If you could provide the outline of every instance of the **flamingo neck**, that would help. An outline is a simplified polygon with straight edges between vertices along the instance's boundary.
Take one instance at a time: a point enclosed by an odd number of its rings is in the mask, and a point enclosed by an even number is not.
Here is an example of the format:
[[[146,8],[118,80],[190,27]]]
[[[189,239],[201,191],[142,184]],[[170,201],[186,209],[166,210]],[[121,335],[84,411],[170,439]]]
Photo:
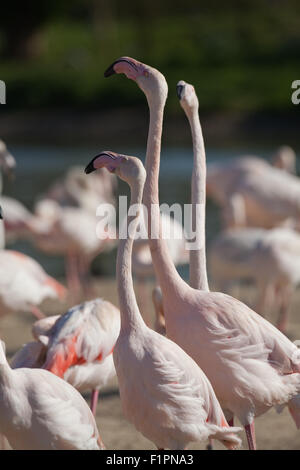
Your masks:
[[[197,108],[187,115],[191,129],[192,135],[194,160],[193,161],[192,184],[191,194],[192,212],[192,230],[196,235],[196,244],[195,249],[190,250],[190,286],[199,290],[209,291],[207,275],[205,236],[205,220],[206,198],[206,158],[205,149],[201,125]]]
[[[179,275],[177,271],[170,255],[165,241],[162,237],[160,212],[159,209],[159,175],[163,116],[165,101],[158,104],[152,103],[148,101],[150,113],[150,119],[147,144],[146,160],[145,164],[147,177],[145,184],[143,201],[147,209],[148,215],[148,239],[155,273],[164,295],[173,296],[177,294],[180,286],[185,284]]]
[[[127,237],[119,240],[117,259],[117,281],[121,320],[121,331],[133,329],[137,330],[146,325],[145,324],[140,313],[135,296],[132,277],[132,249],[134,238],[139,220],[139,213],[141,210],[141,204],[143,192],[143,183],[137,181],[137,184],[131,187],[131,197],[130,206],[135,205],[136,208],[135,215],[127,216],[126,220],[127,224]]]

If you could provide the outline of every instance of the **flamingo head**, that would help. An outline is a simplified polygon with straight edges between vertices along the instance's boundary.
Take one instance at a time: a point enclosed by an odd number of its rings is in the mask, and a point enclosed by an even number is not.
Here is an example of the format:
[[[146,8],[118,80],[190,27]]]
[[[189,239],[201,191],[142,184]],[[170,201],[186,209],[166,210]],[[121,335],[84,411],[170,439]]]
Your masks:
[[[84,170],[88,174],[100,168],[106,168],[109,172],[114,173],[119,177],[130,185],[135,184],[138,180],[142,185],[145,182],[146,174],[144,167],[141,161],[137,158],[132,156],[128,156],[109,151],[104,151],[94,157]]]
[[[0,164],[3,169],[7,175],[11,178],[15,177],[14,176],[14,172],[16,167],[16,163],[15,159],[12,155],[12,154],[8,152],[6,145],[1,139],[0,141]]]
[[[164,104],[167,98],[168,88],[165,78],[158,70],[132,58],[124,56],[118,59],[111,64],[105,72],[103,76],[108,77],[114,74],[124,73],[129,79],[134,80],[145,94],[149,103],[157,102],[157,100]]]
[[[291,147],[285,145],[278,148],[272,159],[272,163],[274,166],[287,171],[293,174],[296,174],[296,155],[294,151]]]
[[[198,109],[199,105],[197,96],[194,88],[193,85],[189,84],[182,80],[180,80],[177,84],[176,89],[178,98],[179,98],[181,106],[187,114],[194,111],[198,111]]]

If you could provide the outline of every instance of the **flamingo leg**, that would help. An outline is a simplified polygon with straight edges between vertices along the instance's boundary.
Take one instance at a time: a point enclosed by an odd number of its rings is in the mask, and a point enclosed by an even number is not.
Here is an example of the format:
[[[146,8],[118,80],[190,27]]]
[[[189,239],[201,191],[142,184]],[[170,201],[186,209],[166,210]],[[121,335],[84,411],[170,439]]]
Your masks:
[[[91,400],[91,404],[90,407],[92,412],[95,417],[96,415],[96,411],[98,400],[99,390],[95,389],[92,392]]]
[[[106,449],[103,442],[100,437],[101,436],[99,436],[97,441],[99,446],[101,450],[106,450]]]
[[[248,444],[249,450],[256,450],[256,446],[255,429],[254,421],[253,419],[252,423],[245,426],[245,430]]]
[[[46,316],[39,308],[33,305],[31,305],[30,308],[32,314],[39,320],[45,318]]]
[[[84,293],[86,297],[90,297],[92,298],[96,296],[96,293],[92,285],[91,280],[90,272],[91,270],[91,260],[86,256],[82,254],[78,256],[78,260],[79,274]]]
[[[288,318],[290,299],[291,293],[291,289],[287,288],[282,292],[282,296],[280,308],[279,319],[278,317],[277,327],[281,332],[285,333],[288,323]]]
[[[69,252],[66,257],[66,274],[68,287],[72,295],[77,297],[79,293],[80,289],[80,282],[78,272],[78,268],[76,256],[73,253]]]

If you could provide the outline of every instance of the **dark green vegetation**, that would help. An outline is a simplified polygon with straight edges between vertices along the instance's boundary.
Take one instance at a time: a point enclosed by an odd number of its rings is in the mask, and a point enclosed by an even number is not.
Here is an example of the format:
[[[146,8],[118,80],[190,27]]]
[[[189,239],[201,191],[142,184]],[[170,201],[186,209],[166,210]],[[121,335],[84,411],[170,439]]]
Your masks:
[[[144,95],[136,91],[136,86],[126,80],[119,80],[114,77],[108,80],[103,78],[103,71],[112,61],[122,55],[129,55],[159,68],[165,75],[172,91],[180,78],[196,84],[202,109],[209,111],[286,111],[294,113],[296,107],[291,104],[291,82],[300,77],[300,0],[229,0],[225,1],[155,0],[53,0],[49,2],[30,0],[23,2],[12,0],[1,5],[0,34],[0,78],[7,82],[8,104],[9,108],[69,107],[91,109],[144,104]],[[180,113],[175,93],[170,93],[169,112]]]

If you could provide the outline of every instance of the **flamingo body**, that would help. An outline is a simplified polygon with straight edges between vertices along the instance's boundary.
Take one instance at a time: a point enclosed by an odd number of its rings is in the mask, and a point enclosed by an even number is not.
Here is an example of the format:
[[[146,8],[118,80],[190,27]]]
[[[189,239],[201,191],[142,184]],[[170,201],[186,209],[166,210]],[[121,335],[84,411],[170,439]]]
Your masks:
[[[0,299],[1,305],[0,309],[1,315],[10,311],[29,311],[33,305],[39,305],[47,298],[62,298],[65,294],[66,290],[60,283],[46,273],[42,267],[33,259],[19,252],[11,250],[0,250]]]
[[[69,384],[45,370],[23,368],[12,370],[3,358],[4,354],[2,350],[0,367],[1,371],[0,378],[0,431],[7,439],[14,450],[69,450],[74,449],[96,450],[100,448],[98,443],[99,435],[93,416],[82,396]]]

